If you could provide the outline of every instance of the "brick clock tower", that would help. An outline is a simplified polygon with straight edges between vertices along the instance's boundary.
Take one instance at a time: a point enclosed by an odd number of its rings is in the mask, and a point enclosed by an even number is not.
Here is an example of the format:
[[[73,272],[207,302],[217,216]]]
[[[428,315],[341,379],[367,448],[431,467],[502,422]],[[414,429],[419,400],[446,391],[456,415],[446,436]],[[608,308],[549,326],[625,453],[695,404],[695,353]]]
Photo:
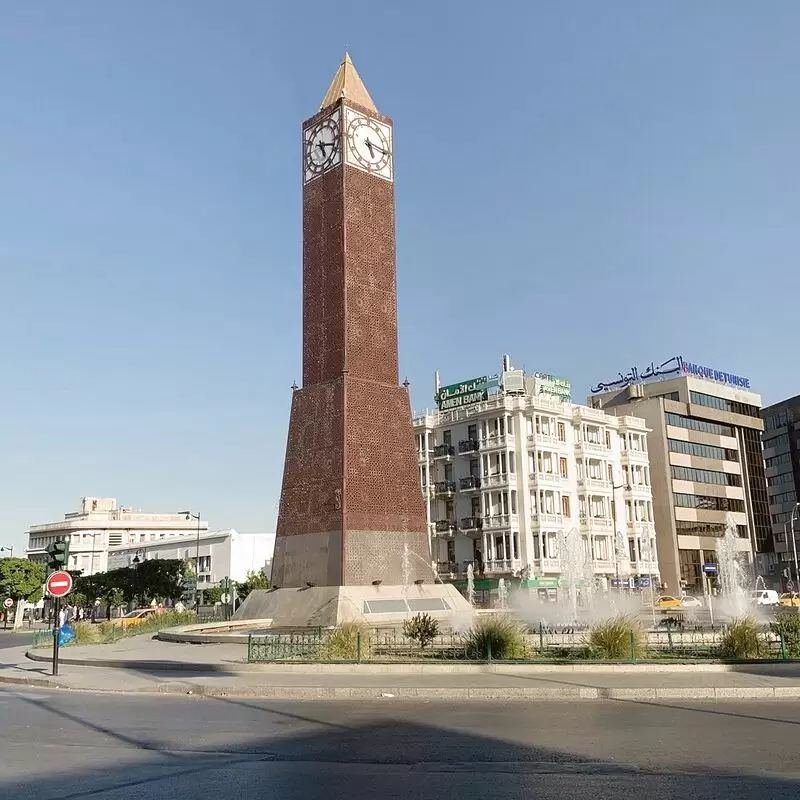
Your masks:
[[[272,575],[275,587],[371,585],[395,585],[419,579],[431,582],[431,557],[407,389],[399,385],[397,336],[393,140],[392,121],[379,113],[350,59],[346,54],[317,113],[302,125],[303,226],[303,385],[293,393]]]

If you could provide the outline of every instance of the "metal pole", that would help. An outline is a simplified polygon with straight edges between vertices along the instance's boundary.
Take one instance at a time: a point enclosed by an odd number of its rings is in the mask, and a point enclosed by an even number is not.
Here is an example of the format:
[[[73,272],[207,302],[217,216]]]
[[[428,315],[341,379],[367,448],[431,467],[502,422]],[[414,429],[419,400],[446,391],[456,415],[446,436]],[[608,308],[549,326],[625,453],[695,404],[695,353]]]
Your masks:
[[[60,622],[59,618],[60,612],[60,597],[56,597],[54,605],[54,623],[53,636],[54,640],[53,645],[52,668],[52,675],[57,677],[58,673],[59,647]]]
[[[200,523],[201,513],[197,512],[197,525],[196,548],[196,607],[199,609],[201,597],[201,593],[199,585],[200,581],[200,571],[199,567],[200,549]]]

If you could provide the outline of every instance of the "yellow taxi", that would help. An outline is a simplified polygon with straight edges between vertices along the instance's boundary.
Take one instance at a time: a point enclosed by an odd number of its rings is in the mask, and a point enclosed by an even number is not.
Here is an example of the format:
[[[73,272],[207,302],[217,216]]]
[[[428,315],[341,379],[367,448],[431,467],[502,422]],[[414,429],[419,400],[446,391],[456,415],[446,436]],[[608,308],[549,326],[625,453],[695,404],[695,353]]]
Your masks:
[[[158,610],[153,608],[146,608],[132,611],[117,619],[113,620],[114,624],[120,625],[124,627],[140,624],[145,619],[156,614]]]
[[[671,596],[660,596],[655,602],[655,609],[677,609],[681,608],[681,599]]]
[[[794,592],[789,593],[784,593],[779,596],[779,605],[782,607],[800,607],[800,593]]]

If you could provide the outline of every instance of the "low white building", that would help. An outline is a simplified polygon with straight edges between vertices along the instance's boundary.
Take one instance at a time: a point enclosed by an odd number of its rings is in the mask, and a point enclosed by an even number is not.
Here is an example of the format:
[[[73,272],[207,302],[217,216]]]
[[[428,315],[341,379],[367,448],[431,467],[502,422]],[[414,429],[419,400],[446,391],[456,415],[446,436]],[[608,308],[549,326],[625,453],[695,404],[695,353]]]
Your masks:
[[[113,546],[108,549],[108,570],[130,566],[136,557],[141,561],[151,559],[172,559],[187,560],[193,563],[199,558],[198,583],[200,589],[216,586],[226,577],[243,583],[249,572],[264,572],[268,575],[274,548],[275,534],[264,533],[244,534],[231,529],[201,533],[198,539],[196,533],[161,539],[156,539]]]
[[[118,507],[116,498],[83,497],[77,512],[67,513],[62,521],[31,526],[27,532],[28,540],[26,551],[29,560],[47,562],[46,548],[56,540],[63,539],[69,542],[69,570],[81,570],[84,575],[108,571],[108,550],[121,545],[134,545],[138,546],[155,541],[160,541],[192,532],[196,535],[198,527],[201,533],[208,531],[208,522],[191,518],[190,512],[155,513],[145,512],[127,507]]]
[[[603,589],[612,585],[645,586],[658,574],[646,422],[633,416],[615,416],[571,402],[569,381],[554,376],[513,370],[506,356],[502,373],[444,387],[437,385],[437,410],[416,415],[414,420],[422,491],[425,498],[435,567],[442,579],[463,580],[469,564],[485,578],[513,577],[527,580],[528,587],[556,588],[564,570],[565,533],[577,530],[583,551],[583,570],[589,562],[596,582]]]

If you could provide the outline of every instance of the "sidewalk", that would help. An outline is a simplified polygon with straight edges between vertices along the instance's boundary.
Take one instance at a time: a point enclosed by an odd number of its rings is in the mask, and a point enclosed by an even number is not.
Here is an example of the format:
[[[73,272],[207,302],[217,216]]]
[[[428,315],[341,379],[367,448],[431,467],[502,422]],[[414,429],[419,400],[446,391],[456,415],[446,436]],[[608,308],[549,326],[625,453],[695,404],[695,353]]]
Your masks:
[[[191,645],[163,643],[141,635],[109,645],[76,646],[63,649],[59,677],[50,676],[49,650],[34,651],[37,662],[26,657],[26,647],[0,650],[0,682],[89,691],[171,693],[217,696],[242,696],[281,699],[412,698],[416,699],[483,700],[712,699],[800,699],[800,664],[710,665],[505,665],[391,665],[252,665],[244,663],[242,645]]]

